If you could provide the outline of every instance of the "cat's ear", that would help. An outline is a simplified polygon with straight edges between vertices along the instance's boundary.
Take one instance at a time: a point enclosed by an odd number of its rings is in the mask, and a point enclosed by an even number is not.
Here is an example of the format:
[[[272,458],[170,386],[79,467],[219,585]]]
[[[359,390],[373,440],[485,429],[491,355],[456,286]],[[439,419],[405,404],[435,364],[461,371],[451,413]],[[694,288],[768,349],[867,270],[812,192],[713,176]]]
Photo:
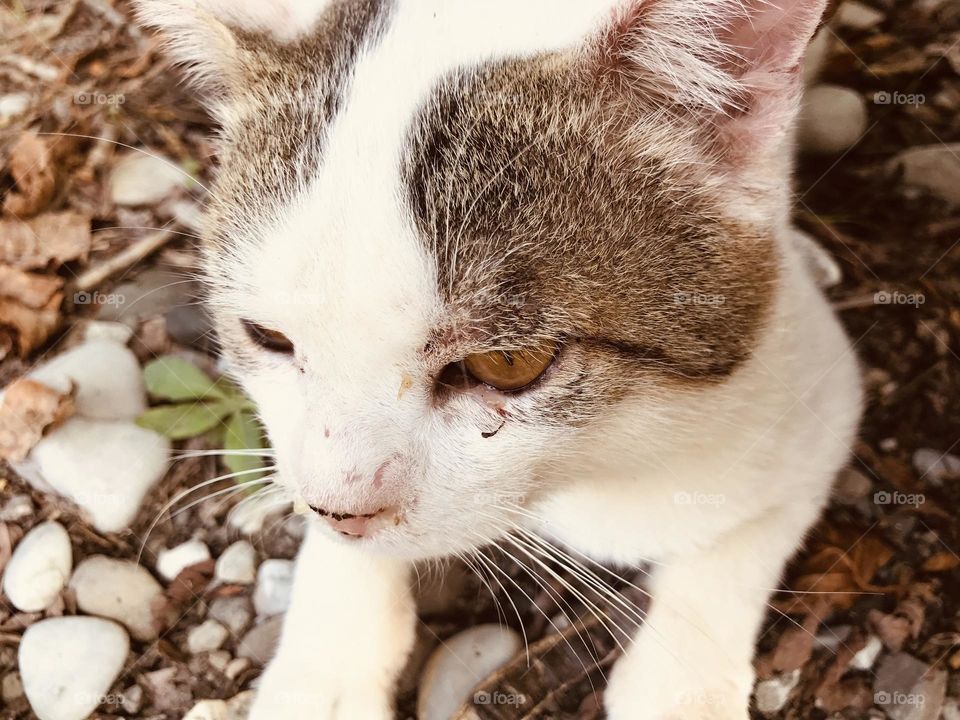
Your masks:
[[[791,125],[798,106],[801,87],[801,63],[806,48],[820,22],[828,0],[632,0],[624,4],[598,38],[592,55],[595,71],[625,94],[633,93],[667,107],[693,114],[698,120],[714,129],[721,151],[729,156],[746,156],[782,138]]]
[[[216,95],[226,95],[244,82],[250,58],[250,38],[259,38],[268,43],[288,43],[310,30],[329,0],[133,0],[139,24],[160,30],[167,42],[168,53],[178,62],[184,65],[191,78]]]

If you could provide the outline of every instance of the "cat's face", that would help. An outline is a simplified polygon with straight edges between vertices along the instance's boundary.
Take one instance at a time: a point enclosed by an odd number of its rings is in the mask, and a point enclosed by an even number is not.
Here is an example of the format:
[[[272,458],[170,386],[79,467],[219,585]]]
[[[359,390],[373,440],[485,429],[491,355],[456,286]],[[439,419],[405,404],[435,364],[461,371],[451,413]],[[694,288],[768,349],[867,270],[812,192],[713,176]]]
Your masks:
[[[211,200],[206,261],[218,331],[230,364],[259,407],[276,452],[280,481],[330,520],[333,528],[374,549],[416,557],[471,547],[500,532],[511,510],[551,490],[571,468],[590,468],[589,442],[628,407],[646,446],[666,444],[659,421],[676,398],[724,381],[749,356],[776,287],[775,235],[783,222],[787,162],[781,157],[796,101],[799,49],[814,28],[817,11],[784,1],[742,11],[742,2],[667,0],[632,2],[495,3],[318,1],[309,13],[303,5],[281,25],[241,3],[215,3],[226,25],[205,15],[185,30],[186,20],[150,16],[162,2],[149,0],[141,15],[172,30],[188,60],[206,44],[207,79],[218,78],[223,132],[220,175]]]

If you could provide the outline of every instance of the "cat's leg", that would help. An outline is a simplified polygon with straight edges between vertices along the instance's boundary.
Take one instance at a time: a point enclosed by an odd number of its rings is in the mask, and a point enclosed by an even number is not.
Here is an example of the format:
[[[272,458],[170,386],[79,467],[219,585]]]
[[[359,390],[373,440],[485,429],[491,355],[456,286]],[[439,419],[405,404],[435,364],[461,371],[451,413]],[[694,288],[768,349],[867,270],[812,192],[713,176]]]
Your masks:
[[[291,604],[286,617],[278,651],[262,677],[250,720],[358,720],[392,719],[394,685],[412,647],[415,634],[416,612],[409,585],[409,565],[403,561],[364,554],[329,539],[316,528],[310,530],[298,557]]]
[[[673,559],[655,571],[652,584],[652,604],[646,623],[612,671],[605,699],[609,720],[747,720],[749,702],[755,677],[752,664],[757,636],[767,609],[767,599],[778,584],[783,568],[817,514],[813,506],[774,512],[739,527],[696,555]]]

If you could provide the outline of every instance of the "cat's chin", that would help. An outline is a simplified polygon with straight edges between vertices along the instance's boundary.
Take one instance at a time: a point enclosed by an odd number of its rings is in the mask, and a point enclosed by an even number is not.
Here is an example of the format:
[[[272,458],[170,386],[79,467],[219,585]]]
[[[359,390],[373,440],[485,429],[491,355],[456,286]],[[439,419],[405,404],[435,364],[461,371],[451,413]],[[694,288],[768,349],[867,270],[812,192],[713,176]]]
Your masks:
[[[331,531],[327,528],[321,528],[322,534],[342,546],[349,547],[363,553],[413,562],[451,558],[464,553],[468,554],[490,543],[477,544],[468,538],[458,539],[445,532],[417,531],[395,528],[387,529],[369,536],[361,537],[350,537]]]

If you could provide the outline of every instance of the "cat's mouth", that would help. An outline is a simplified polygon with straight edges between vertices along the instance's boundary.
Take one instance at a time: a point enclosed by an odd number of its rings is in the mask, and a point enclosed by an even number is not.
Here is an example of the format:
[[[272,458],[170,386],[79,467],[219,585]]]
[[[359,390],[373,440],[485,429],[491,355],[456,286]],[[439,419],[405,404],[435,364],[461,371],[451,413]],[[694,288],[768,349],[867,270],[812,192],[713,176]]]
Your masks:
[[[332,529],[342,537],[350,539],[358,539],[371,537],[384,528],[399,526],[403,521],[403,512],[398,506],[387,506],[374,509],[367,512],[360,511],[355,512],[338,511],[316,506],[307,506]]]

